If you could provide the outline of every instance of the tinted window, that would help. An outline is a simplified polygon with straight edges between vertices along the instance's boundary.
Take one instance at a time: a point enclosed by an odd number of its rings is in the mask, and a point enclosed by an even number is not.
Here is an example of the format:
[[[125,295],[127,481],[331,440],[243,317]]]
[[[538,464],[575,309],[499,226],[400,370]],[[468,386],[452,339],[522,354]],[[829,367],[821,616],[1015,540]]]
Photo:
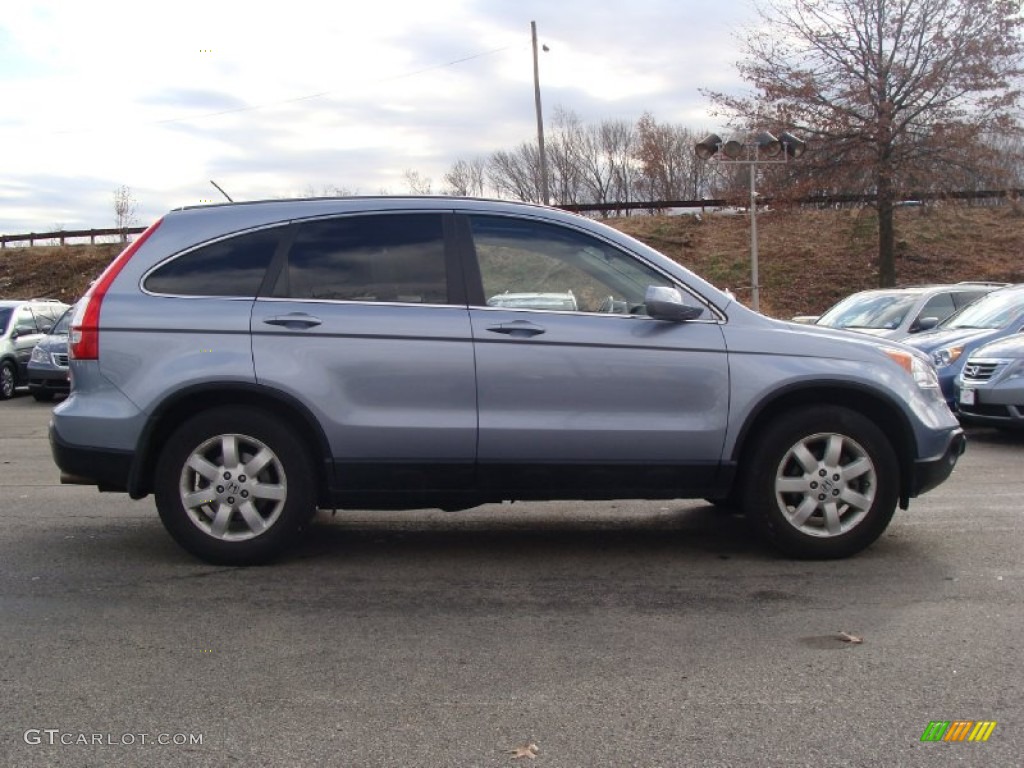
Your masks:
[[[957,309],[962,308],[991,292],[987,290],[979,290],[977,291],[967,291],[959,292],[953,296]]]
[[[303,299],[446,304],[448,297],[442,217],[435,214],[403,214],[349,217],[299,224],[289,255],[287,267],[280,276],[274,290],[274,296]]]
[[[25,306],[18,309],[15,314],[15,328],[21,335],[34,334],[39,332],[35,316],[29,307]]]
[[[495,217],[472,217],[472,232],[487,305],[514,308],[630,314],[642,312],[647,287],[651,285],[672,285],[667,279],[635,258],[605,243],[573,230],[537,222]]]
[[[6,308],[0,308],[0,334],[6,333],[8,322],[11,316],[12,310],[8,307]]]
[[[240,235],[209,244],[188,252],[161,266],[145,280],[145,289],[155,293],[194,296],[240,296],[255,297],[277,246],[283,227]]]
[[[938,321],[943,320],[953,313],[956,308],[951,294],[947,293],[943,293],[935,296],[928,300],[922,309],[918,314],[918,319],[929,318],[934,318]]]

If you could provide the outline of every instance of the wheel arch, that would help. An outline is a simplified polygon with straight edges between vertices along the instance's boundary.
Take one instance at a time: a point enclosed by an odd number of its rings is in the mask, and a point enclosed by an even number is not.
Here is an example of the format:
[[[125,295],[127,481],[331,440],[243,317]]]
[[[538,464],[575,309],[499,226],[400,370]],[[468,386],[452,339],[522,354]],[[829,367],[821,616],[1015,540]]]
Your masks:
[[[860,413],[880,426],[891,442],[899,464],[899,498],[901,508],[907,508],[911,494],[916,440],[909,420],[901,407],[890,399],[875,390],[849,383],[831,383],[826,385],[818,384],[796,385],[771,394],[758,403],[748,416],[738,434],[731,456],[737,467],[737,477],[741,476],[751,451],[756,450],[758,435],[768,423],[785,412],[813,406],[841,406]]]
[[[187,419],[199,413],[227,405],[259,408],[282,419],[308,448],[313,460],[311,470],[315,476],[317,504],[325,503],[329,496],[331,477],[330,448],[326,436],[309,410],[295,398],[277,390],[246,383],[227,382],[218,384],[202,385],[182,390],[160,404],[148,421],[139,441],[128,482],[128,491],[132,498],[141,498],[153,492],[155,470],[162,448],[175,429]]]

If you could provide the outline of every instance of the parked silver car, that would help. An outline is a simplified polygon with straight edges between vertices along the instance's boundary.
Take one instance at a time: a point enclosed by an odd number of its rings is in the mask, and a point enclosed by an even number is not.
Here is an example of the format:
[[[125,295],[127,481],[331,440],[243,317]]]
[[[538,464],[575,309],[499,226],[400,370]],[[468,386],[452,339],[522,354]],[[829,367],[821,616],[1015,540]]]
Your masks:
[[[68,304],[52,299],[33,299],[29,300],[0,300],[0,400],[6,400],[13,396],[17,387],[27,384],[27,366],[33,349],[51,329],[60,315],[67,309]]]
[[[734,500],[772,544],[795,557],[842,557],[859,551],[881,535],[897,507],[945,480],[965,446],[962,429],[945,404],[929,358],[905,347],[820,328],[803,328],[755,314],[668,258],[605,225],[554,209],[517,203],[434,197],[270,201],[172,210],[115,259],[77,306],[71,325],[72,393],[54,411],[49,438],[64,480],[143,497],[153,492],[163,524],[184,548],[211,562],[254,564],[279,555],[319,507],[458,509],[508,499],[708,498]],[[501,305],[515,295],[530,297],[523,305]]]
[[[959,414],[962,422],[1011,429],[1024,429],[1024,334],[1016,334],[985,345],[971,353],[956,382],[956,397]]]
[[[914,334],[931,329],[956,312],[988,293],[1007,284],[963,282],[949,285],[928,285],[861,291],[839,301],[819,317],[800,316],[794,321],[859,332],[893,340],[902,340]]]

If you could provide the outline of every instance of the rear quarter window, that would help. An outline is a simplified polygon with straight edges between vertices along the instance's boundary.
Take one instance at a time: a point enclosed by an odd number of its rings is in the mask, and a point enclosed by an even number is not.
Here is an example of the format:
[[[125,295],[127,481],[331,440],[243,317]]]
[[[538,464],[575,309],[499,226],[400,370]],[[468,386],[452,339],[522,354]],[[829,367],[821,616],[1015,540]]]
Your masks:
[[[234,296],[255,297],[260,287],[281,237],[284,227],[277,227],[227,238],[189,251],[157,267],[144,281],[144,288],[151,293],[188,296]]]

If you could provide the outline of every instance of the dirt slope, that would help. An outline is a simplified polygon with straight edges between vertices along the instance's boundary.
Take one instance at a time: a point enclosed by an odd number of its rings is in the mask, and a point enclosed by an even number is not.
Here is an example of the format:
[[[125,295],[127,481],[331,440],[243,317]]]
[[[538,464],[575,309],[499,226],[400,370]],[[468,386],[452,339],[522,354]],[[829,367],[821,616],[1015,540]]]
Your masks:
[[[779,317],[818,313],[846,294],[877,285],[876,243],[877,223],[870,209],[813,211],[766,211],[758,215],[758,241],[762,312]],[[900,284],[978,280],[1024,282],[1024,213],[1019,206],[976,207],[947,206],[900,209],[897,213],[897,270]],[[703,216],[636,216],[608,219],[608,223],[646,242],[717,285],[732,289],[741,301],[750,302],[749,220],[743,215],[708,214]],[[122,247],[115,244],[0,249],[0,298],[54,297],[70,302],[76,299]]]

